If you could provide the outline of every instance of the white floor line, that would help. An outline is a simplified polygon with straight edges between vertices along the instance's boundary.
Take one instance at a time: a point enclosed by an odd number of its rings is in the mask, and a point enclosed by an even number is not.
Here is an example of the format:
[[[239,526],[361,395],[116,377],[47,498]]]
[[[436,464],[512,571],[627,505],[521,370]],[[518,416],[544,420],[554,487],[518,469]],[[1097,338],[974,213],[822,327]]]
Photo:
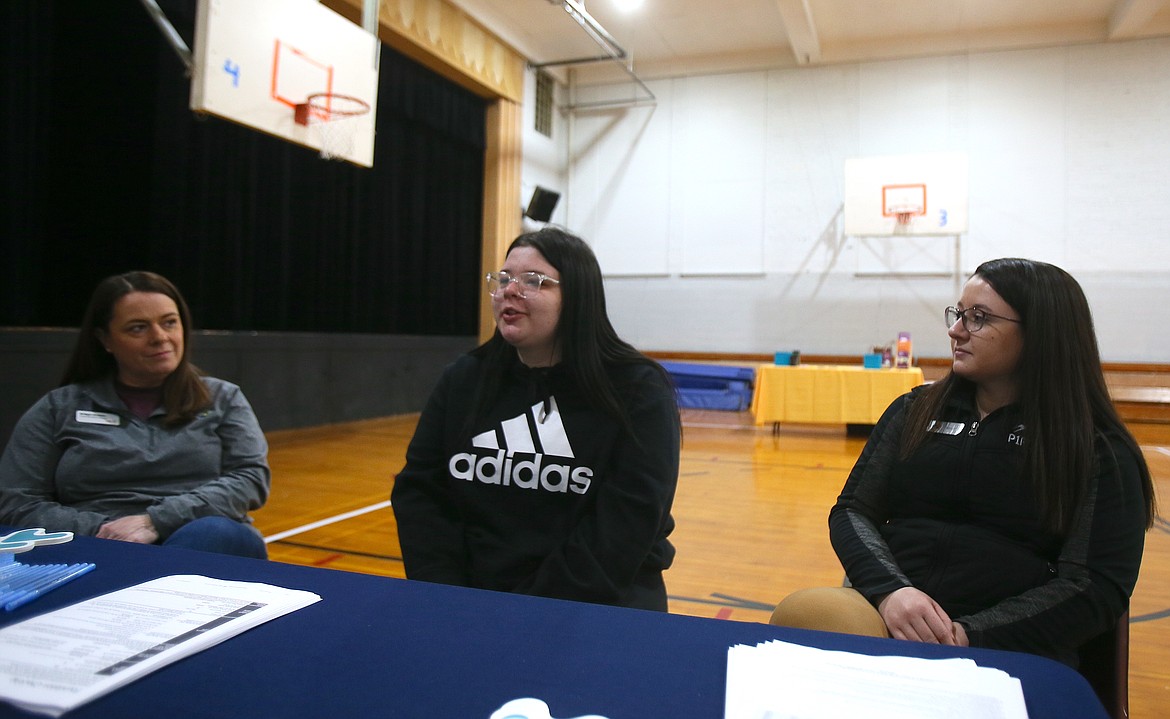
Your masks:
[[[348,519],[391,506],[391,502],[387,500],[369,506],[334,516],[269,536],[264,539],[265,543],[272,543],[302,533]]]
[[[264,539],[265,543],[271,543],[315,529],[371,512],[390,507],[392,502],[388,500],[334,516],[269,536]],[[1160,446],[1151,448],[1170,457],[1170,448]],[[733,427],[733,429],[745,429],[758,430],[758,427]],[[707,425],[695,423],[690,426],[705,426]],[[719,428],[723,425],[715,425]]]

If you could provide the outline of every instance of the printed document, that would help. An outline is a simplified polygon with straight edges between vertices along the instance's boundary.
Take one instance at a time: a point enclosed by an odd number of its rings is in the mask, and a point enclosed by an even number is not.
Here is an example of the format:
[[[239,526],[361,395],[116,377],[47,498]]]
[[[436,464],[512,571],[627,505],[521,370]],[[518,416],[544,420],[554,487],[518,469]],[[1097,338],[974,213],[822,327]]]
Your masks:
[[[168,576],[117,591],[0,628],[0,699],[28,711],[55,716],[103,695],[179,659],[189,656],[270,620],[320,601],[318,594],[257,583],[221,580],[191,575]]]
[[[725,713],[725,719],[822,719],[830,717],[878,719],[1028,719],[1020,681],[1001,670],[977,666],[971,659],[957,658],[936,660],[897,656],[872,656],[812,648],[774,640],[754,647],[739,645],[729,648]]]

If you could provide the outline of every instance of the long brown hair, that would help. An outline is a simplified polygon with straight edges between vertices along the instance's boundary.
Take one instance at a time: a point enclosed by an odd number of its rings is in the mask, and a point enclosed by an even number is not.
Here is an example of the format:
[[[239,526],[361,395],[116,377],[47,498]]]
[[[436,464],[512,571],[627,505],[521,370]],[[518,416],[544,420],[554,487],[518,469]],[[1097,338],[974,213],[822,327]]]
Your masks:
[[[116,302],[131,292],[161,293],[173,300],[178,310],[182,324],[183,352],[177,367],[164,381],[162,387],[162,399],[166,414],[164,421],[165,426],[178,426],[191,421],[198,412],[211,404],[211,398],[201,378],[204,373],[189,361],[191,317],[187,304],[174,284],[160,275],[144,271],[134,271],[108,277],[101,281],[95,289],[83,317],[77,340],[61,382],[60,386],[100,379],[117,375],[117,365],[113,356],[106,351],[99,338],[99,332],[109,332]]]
[[[1041,520],[1047,529],[1062,534],[1069,529],[1096,466],[1096,440],[1103,435],[1118,437],[1133,454],[1140,471],[1146,506],[1146,527],[1152,526],[1156,511],[1153,482],[1141,450],[1115,410],[1105,382],[1091,312],[1082,288],[1072,276],[1055,265],[1018,258],[1003,258],[982,263],[973,274],[987,282],[1020,316],[1023,346],[1018,369],[1021,393],[1017,403],[1028,435],[1023,471],[1031,480],[1041,508]],[[955,393],[973,385],[952,372],[929,388],[910,407],[900,453],[906,458],[925,440],[927,427]]]

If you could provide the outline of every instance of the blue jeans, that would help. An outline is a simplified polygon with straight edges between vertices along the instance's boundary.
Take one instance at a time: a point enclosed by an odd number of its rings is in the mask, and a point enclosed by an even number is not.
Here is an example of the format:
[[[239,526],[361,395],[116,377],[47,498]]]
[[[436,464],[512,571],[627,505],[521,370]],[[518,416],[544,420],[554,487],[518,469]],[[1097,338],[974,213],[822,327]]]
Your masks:
[[[163,545],[261,559],[267,559],[266,545],[259,531],[250,525],[220,516],[211,516],[194,520],[181,527],[162,543]]]

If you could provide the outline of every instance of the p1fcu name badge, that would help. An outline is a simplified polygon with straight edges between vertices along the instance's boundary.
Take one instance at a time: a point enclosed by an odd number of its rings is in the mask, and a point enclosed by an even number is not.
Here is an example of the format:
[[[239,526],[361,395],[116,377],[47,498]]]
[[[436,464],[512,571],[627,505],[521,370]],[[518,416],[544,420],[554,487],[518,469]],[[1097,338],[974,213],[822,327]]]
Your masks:
[[[936,420],[932,420],[928,426],[927,431],[946,435],[958,435],[963,432],[966,426],[965,423],[949,422],[940,421]]]
[[[90,411],[78,410],[75,415],[76,422],[87,424],[97,424],[111,426],[119,426],[121,422],[121,418],[116,414]]]

